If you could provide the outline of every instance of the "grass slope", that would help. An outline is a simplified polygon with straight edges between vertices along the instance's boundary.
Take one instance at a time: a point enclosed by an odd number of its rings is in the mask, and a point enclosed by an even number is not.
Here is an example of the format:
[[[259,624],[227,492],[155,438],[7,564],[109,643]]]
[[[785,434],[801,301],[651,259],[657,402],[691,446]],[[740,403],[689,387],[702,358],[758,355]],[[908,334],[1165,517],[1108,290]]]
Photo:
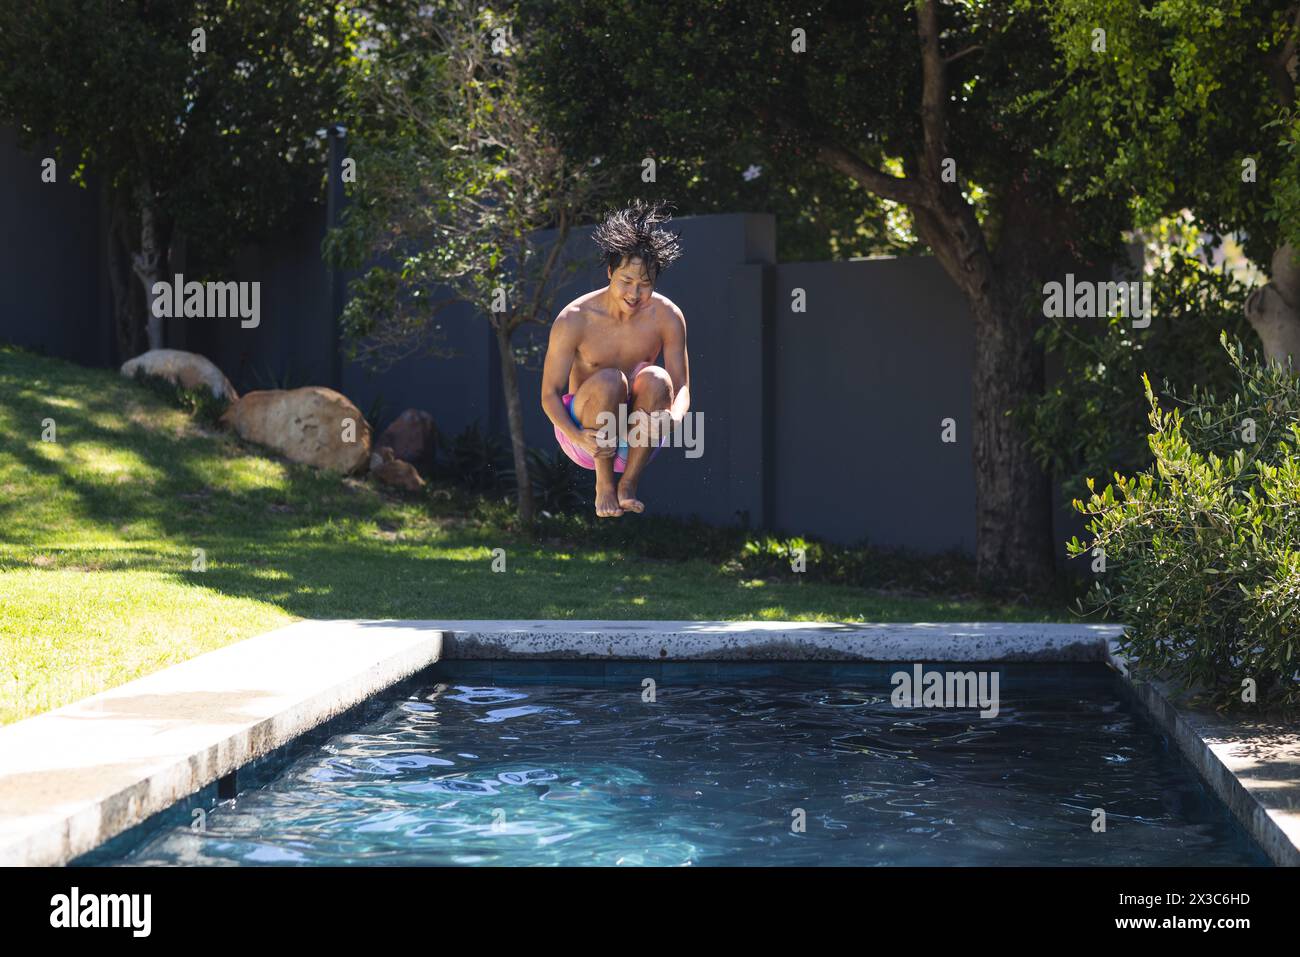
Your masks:
[[[214,433],[148,390],[109,371],[90,369],[0,346],[0,723],[16,720],[116,685],[201,653],[302,618],[615,618],[871,620],[1041,620],[1068,615],[993,602],[893,596],[840,585],[747,578],[707,561],[655,561],[618,549],[534,543],[509,531],[506,507],[445,487],[410,496],[383,493],[364,480],[346,479],[276,459],[225,434]],[[492,549],[506,549],[507,571],[491,571]],[[56,441],[42,441],[46,419],[53,419]],[[204,550],[206,570],[195,570],[196,549]]]

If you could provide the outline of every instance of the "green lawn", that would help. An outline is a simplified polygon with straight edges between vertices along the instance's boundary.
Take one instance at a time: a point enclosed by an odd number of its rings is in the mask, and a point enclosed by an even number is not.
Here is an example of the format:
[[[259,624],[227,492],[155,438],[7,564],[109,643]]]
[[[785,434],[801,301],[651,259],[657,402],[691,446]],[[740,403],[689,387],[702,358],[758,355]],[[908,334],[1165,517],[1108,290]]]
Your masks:
[[[1069,620],[1069,613],[994,602],[894,596],[827,583],[752,579],[707,561],[655,561],[621,550],[533,543],[504,529],[503,510],[445,486],[410,496],[382,493],[365,480],[343,479],[266,456],[228,436],[212,432],[139,385],[118,376],[0,346],[0,722],[10,722],[119,684],[189,657],[305,617],[438,618],[620,618],[866,620]],[[491,550],[506,549],[507,572],[491,571]],[[42,421],[54,419],[57,442],[42,441]],[[193,570],[195,548],[205,550],[206,571]]]

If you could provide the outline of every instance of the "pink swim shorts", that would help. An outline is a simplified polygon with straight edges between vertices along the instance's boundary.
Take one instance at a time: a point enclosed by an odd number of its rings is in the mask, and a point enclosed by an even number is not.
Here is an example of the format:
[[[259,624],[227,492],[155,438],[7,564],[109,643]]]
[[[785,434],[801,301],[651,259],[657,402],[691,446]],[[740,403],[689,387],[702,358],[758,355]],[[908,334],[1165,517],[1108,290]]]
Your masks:
[[[568,457],[579,466],[591,470],[595,470],[595,461],[586,451],[574,444],[557,425],[554,429],[557,441]],[[625,471],[629,446],[620,441],[614,461],[614,471],[620,473]],[[572,406],[574,394],[568,393],[563,396],[563,403],[571,419],[580,429],[584,427],[574,412]],[[660,444],[651,453],[650,461],[654,459],[669,437],[665,434],[661,436]],[[635,367],[631,378],[633,381],[638,373],[652,363],[642,362]]]

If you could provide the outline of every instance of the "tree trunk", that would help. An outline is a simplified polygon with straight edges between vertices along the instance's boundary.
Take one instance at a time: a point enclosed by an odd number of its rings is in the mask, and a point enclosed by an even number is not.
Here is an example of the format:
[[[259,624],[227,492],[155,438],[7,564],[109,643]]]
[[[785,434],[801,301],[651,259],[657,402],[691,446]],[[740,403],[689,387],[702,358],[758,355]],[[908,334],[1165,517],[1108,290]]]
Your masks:
[[[136,191],[141,221],[141,249],[134,257],[133,268],[144,288],[144,297],[146,305],[146,325],[149,350],[163,348],[163,320],[154,313],[155,285],[163,279],[164,244],[160,232],[159,211],[148,183],[146,180]]]
[[[533,524],[535,517],[535,502],[527,465],[527,447],[525,442],[522,406],[519,392],[516,363],[511,343],[511,329],[504,315],[495,329],[501,362],[502,385],[507,411],[517,489],[518,512],[522,524],[527,528]]]
[[[976,493],[976,565],[980,583],[995,589],[1014,588],[1030,593],[1045,593],[1055,580],[1055,559],[1053,547],[1050,478],[1035,460],[1019,423],[1009,412],[1027,398],[1043,394],[1043,360],[1041,349],[1033,341],[1033,323],[1012,297],[995,290],[992,294],[973,298],[971,303],[975,322],[975,350],[972,383],[973,412],[972,435]]]
[[[975,324],[975,365],[972,382],[974,420],[972,424],[977,516],[976,570],[982,584],[1016,588],[1029,593],[1046,590],[1055,578],[1050,479],[1037,464],[1012,410],[1024,400],[1043,394],[1043,359],[1033,340],[1035,317],[1021,298],[1076,233],[1050,185],[1031,181],[1027,164],[1004,183],[998,240],[995,252],[973,206],[955,182],[945,182],[941,168],[953,155],[948,146],[946,111],[950,108],[938,13],[935,0],[923,0],[916,5],[922,68],[920,116],[924,144],[913,154],[904,156],[904,178],[879,170],[831,137],[811,132],[797,115],[760,105],[755,111],[761,122],[773,121],[810,144],[823,164],[850,177],[866,189],[908,207],[917,232],[968,302]]]
[[[109,203],[111,209],[107,248],[107,268],[113,295],[113,317],[117,350],[115,358],[118,365],[140,353],[140,341],[138,315],[132,308],[132,251],[129,232],[129,205],[115,190]]]
[[[1296,372],[1300,372],[1300,266],[1294,261],[1295,250],[1287,243],[1274,251],[1271,266],[1271,281],[1251,293],[1245,304],[1246,317],[1261,339],[1266,360],[1285,366],[1290,356]]]
[[[1009,411],[1025,400],[1043,394],[1043,352],[1034,342],[1034,321],[1020,296],[1032,287],[1033,265],[1020,260],[1043,253],[1049,235],[1020,222],[1003,236],[998,253],[1015,261],[1017,269],[996,266],[977,228],[966,221],[965,210],[954,208],[943,218],[923,207],[912,208],[917,230],[967,300],[974,323],[975,354],[972,375],[972,445],[976,506],[976,572],[981,585],[998,590],[1014,589],[1030,595],[1047,591],[1056,577],[1053,551],[1050,478],[1034,459],[1020,423]]]

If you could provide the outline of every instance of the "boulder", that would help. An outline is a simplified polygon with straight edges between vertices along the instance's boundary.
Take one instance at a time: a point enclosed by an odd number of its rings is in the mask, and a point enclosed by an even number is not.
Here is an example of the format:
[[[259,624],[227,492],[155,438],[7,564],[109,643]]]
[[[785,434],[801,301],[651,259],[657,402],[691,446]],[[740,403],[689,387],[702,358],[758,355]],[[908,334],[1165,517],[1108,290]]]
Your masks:
[[[377,447],[370,457],[370,474],[381,483],[414,492],[423,488],[426,484],[417,471],[410,463],[394,457],[393,451],[389,446]]]
[[[233,429],[242,439],[271,448],[293,461],[346,474],[364,470],[370,458],[371,430],[360,410],[343,395],[331,389],[313,386],[289,390],[265,390],[250,392],[227,410],[220,420],[222,425]],[[351,441],[346,439],[349,418],[352,422]]]
[[[148,374],[161,377],[182,388],[194,390],[206,387],[216,398],[225,398],[233,402],[240,398],[229,381],[215,364],[202,355],[175,349],[157,349],[147,351],[123,363],[120,370],[123,376],[133,379],[138,369]]]
[[[375,444],[376,449],[386,447],[392,449],[394,458],[417,465],[432,463],[436,431],[432,416],[425,411],[409,408],[399,415],[380,435]]]

